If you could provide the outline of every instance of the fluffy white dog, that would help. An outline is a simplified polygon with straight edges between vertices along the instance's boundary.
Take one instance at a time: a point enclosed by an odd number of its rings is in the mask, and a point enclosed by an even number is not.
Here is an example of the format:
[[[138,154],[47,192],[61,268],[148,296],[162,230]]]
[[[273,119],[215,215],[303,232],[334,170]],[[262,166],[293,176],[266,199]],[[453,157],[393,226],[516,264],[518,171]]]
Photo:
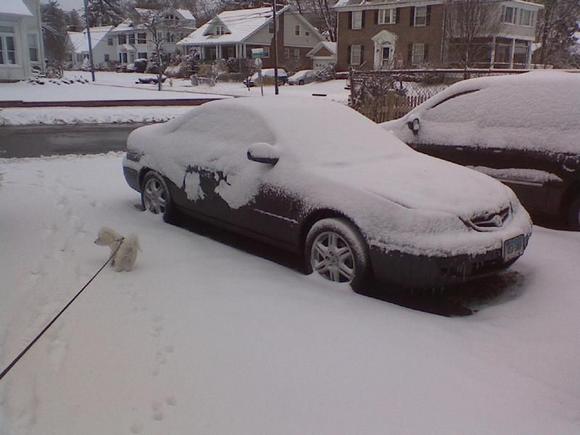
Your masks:
[[[102,227],[99,232],[97,239],[93,242],[100,246],[109,246],[111,250],[111,255],[115,254],[112,259],[111,266],[114,267],[117,272],[124,271],[131,271],[133,268],[136,261],[138,251],[141,250],[139,244],[137,236],[132,234],[127,237],[124,237],[112,229],[107,227]]]

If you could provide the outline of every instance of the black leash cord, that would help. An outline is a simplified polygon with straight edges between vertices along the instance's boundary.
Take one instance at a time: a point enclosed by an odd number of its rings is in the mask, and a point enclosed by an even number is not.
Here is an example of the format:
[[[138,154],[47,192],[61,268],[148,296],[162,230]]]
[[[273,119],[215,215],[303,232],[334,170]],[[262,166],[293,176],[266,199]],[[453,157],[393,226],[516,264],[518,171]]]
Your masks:
[[[44,328],[24,350],[0,373],[0,382],[4,377],[15,365],[30,349],[42,336],[52,325],[76,299],[91,283],[106,266],[111,260],[117,252],[120,247],[120,243],[119,245],[111,255],[107,261],[101,267],[90,279],[82,288],[67,304]]]

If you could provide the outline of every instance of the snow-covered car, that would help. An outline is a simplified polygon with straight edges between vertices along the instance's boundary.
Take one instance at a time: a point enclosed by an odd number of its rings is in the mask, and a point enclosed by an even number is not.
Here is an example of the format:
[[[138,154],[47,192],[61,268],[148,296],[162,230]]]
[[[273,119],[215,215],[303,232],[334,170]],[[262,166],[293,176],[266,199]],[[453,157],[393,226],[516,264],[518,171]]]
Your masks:
[[[274,245],[282,249],[304,254],[307,271],[315,271],[328,280],[349,283],[356,289],[372,276],[383,282],[406,287],[438,287],[501,270],[509,266],[524,252],[532,229],[529,216],[510,189],[487,175],[416,152],[364,116],[341,104],[319,100],[277,97],[250,98],[210,102],[166,123],[140,127],[130,134],[123,166],[126,182],[140,193],[144,209],[163,214],[165,221],[172,221],[177,213],[209,221],[216,225]],[[320,129],[331,122],[332,129]]]
[[[259,80],[259,76],[258,71],[244,81],[244,84],[249,87],[253,87],[257,85],[260,85]],[[263,81],[264,80],[271,80],[273,84],[273,81],[275,76],[275,72],[273,68],[263,69],[261,71]],[[278,68],[278,84],[281,85],[288,83],[288,75],[286,71],[282,68]]]
[[[525,207],[534,215],[558,217],[574,229],[580,229],[580,74],[550,71],[541,71],[512,76],[481,78],[459,82],[433,97],[400,119],[382,124],[385,129],[393,131],[397,137],[421,152],[470,167],[494,177],[513,189]]]
[[[310,83],[316,81],[316,72],[313,70],[301,70],[292,75],[288,80],[288,85],[302,85]]]

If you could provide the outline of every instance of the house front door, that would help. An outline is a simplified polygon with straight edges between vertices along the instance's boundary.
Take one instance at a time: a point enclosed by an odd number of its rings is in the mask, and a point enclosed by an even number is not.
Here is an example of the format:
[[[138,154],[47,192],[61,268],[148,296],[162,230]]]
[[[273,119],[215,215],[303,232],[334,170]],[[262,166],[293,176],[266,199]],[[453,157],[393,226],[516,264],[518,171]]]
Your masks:
[[[374,68],[378,70],[391,68],[393,64],[395,48],[397,37],[395,34],[383,29],[382,31],[376,34],[372,39],[374,43]]]

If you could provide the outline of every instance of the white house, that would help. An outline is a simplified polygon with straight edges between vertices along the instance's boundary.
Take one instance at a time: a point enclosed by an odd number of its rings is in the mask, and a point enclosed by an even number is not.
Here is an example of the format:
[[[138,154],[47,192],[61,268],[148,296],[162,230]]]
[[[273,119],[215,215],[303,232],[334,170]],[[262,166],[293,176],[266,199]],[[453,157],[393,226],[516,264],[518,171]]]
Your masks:
[[[116,54],[114,48],[106,43],[114,26],[103,26],[101,27],[94,27],[90,28],[90,32],[93,55],[93,62],[96,69],[106,65],[110,62],[116,59]],[[86,30],[79,32],[67,32],[67,55],[72,69],[80,69],[89,59],[89,47],[87,34]]]
[[[273,15],[271,7],[226,11],[221,13],[180,41],[177,45],[199,53],[201,60],[232,59],[242,59],[251,57],[251,49],[262,48],[265,54],[263,61],[264,68],[273,68],[273,58],[271,54],[274,47],[273,40],[274,30]],[[291,71],[301,69],[312,68],[312,59],[306,55],[324,39],[315,27],[301,15],[287,5],[277,12],[278,50],[278,65]]]
[[[40,0],[0,0],[0,81],[15,81],[25,79],[31,76],[34,66],[44,71],[44,52],[42,39],[41,26]]]
[[[107,45],[113,49],[115,60],[121,64],[133,63],[137,59],[150,59],[154,53],[153,36],[143,24],[128,18],[113,29],[107,37]],[[136,8],[135,12],[144,20],[149,16],[155,15],[161,17],[161,24],[158,37],[163,41],[163,49],[165,53],[175,53],[177,48],[175,43],[196,28],[196,20],[189,10],[183,9],[168,8],[159,10]]]
[[[336,49],[337,51],[337,46],[336,42],[320,41],[311,51],[307,53],[307,57],[311,57],[313,64],[313,69],[317,70],[321,70],[330,65],[335,65],[337,60]]]

